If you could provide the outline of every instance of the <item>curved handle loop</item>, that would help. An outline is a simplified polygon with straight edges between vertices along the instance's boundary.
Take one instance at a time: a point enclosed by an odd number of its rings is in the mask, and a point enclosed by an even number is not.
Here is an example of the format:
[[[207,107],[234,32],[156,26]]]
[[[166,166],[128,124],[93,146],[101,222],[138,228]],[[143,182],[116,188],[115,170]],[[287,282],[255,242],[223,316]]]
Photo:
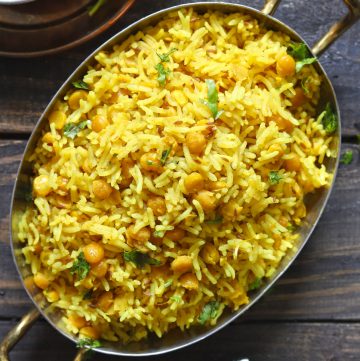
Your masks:
[[[0,361],[10,361],[9,354],[11,350],[20,340],[24,335],[32,326],[39,317],[41,312],[34,308],[24,315],[17,325],[11,329],[1,342],[0,347]],[[85,355],[88,350],[86,349],[80,349],[73,361],[82,361],[85,359]]]
[[[332,26],[328,31],[312,48],[312,52],[315,56],[319,56],[331,45],[346,31],[360,19],[360,0],[343,0],[347,6],[349,10],[348,14],[343,18]]]

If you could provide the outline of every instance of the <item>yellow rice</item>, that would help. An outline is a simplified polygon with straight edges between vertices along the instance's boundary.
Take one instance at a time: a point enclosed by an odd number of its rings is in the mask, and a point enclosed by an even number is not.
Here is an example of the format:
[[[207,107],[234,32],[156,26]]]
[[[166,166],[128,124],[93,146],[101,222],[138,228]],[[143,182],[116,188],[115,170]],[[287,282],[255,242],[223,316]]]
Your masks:
[[[334,156],[329,148],[333,138],[326,134],[315,113],[321,80],[313,66],[305,66],[301,72],[289,78],[279,77],[275,70],[276,61],[285,54],[290,40],[287,35],[266,29],[248,15],[211,12],[201,15],[190,9],[171,14],[154,26],[132,36],[109,52],[98,52],[95,65],[85,74],[84,80],[90,87],[86,99],[80,101],[78,109],[71,110],[67,102],[73,90],[55,104],[54,109],[66,113],[66,123],[75,123],[89,119],[89,125],[72,140],[53,122],[48,121],[52,142],[40,140],[32,158],[35,176],[46,175],[52,191],[46,196],[34,196],[34,204],[26,210],[20,223],[19,237],[24,242],[23,253],[34,275],[40,272],[51,282],[43,292],[52,306],[62,310],[64,326],[75,335],[85,326],[71,322],[71,316],[82,316],[102,339],[125,342],[136,341],[155,333],[159,338],[170,329],[178,327],[183,330],[197,323],[199,316],[207,303],[217,300],[220,304],[217,314],[208,323],[214,325],[225,307],[235,310],[249,302],[249,287],[256,280],[271,277],[287,251],[295,247],[298,236],[291,227],[300,225],[306,213],[303,200],[306,193],[329,185],[331,178],[323,163],[326,158]],[[123,253],[134,249],[128,239],[127,228],[134,224],[136,231],[145,227],[164,236],[160,244],[149,240],[141,249],[162,263],[160,267],[147,265],[141,269],[131,262],[124,262]],[[106,277],[98,278],[90,272],[83,281],[70,274],[70,270],[85,245],[93,241],[99,242],[105,249]],[[223,182],[222,188],[214,190],[218,208],[209,214],[203,210],[200,202],[187,193],[184,183],[185,176],[193,172],[200,172],[208,185],[215,181]],[[172,272],[169,264],[180,255],[191,256],[193,272],[200,284],[197,290],[188,290],[179,283],[180,274]],[[169,146],[169,140],[175,145],[161,173],[143,171],[138,159],[145,153],[156,151],[159,157]],[[186,146],[185,137],[190,132],[207,132],[209,125],[215,129],[202,156],[194,156]],[[213,79],[219,92],[219,109],[225,111],[215,123],[210,111],[202,101],[207,98],[206,79]],[[165,66],[170,72],[164,87],[159,84],[155,67],[159,62],[158,54],[166,53],[175,48]],[[306,104],[295,109],[291,105],[294,89],[304,78],[309,90]],[[92,181],[102,178],[115,190],[107,200],[99,200],[93,194]],[[156,217],[147,205],[148,198],[156,195],[166,200],[166,214]],[[206,244],[213,244],[219,253],[219,261],[212,265],[204,261],[203,249]],[[131,183],[125,187],[119,186],[123,178],[122,160],[132,158]],[[96,114],[108,118],[109,125],[99,133],[92,130],[91,121]],[[96,301],[104,291],[112,291],[113,298],[109,309],[101,309]],[[301,168],[297,171],[288,171],[282,167],[283,162],[296,155],[300,158]],[[272,117],[277,114],[295,125],[290,133],[280,129]],[[180,242],[166,238],[166,232],[180,226],[187,234]],[[278,184],[269,184],[269,171],[277,171],[282,177]],[[93,293],[91,300],[83,297],[90,289]],[[217,225],[208,222],[222,216]],[[59,181],[64,178],[67,183],[61,188]]]

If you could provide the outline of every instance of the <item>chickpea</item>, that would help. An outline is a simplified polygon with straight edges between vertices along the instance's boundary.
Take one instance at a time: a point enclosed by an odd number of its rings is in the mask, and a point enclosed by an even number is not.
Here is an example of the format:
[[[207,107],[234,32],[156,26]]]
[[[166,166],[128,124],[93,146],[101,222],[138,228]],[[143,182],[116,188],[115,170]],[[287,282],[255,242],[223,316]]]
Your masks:
[[[186,273],[180,277],[179,281],[182,287],[189,290],[197,290],[199,286],[199,284],[198,280],[194,274],[190,273]]]
[[[81,328],[79,332],[81,336],[85,337],[86,338],[94,339],[98,339],[100,335],[98,330],[94,327],[90,326],[86,326],[86,327]]]
[[[184,185],[188,193],[196,193],[203,189],[204,189],[204,179],[202,175],[196,172],[193,172],[185,177],[184,181]]]
[[[278,75],[282,77],[284,77],[291,76],[295,74],[295,67],[296,63],[293,57],[287,54],[283,56],[277,61],[276,66],[276,70]]]
[[[49,281],[47,277],[42,273],[38,272],[34,277],[34,282],[36,286],[42,289],[46,289],[49,285],[50,282]]]
[[[214,191],[222,189],[227,187],[227,186],[226,182],[220,181],[214,181],[216,182],[211,182],[209,183],[207,188],[212,191]]]
[[[102,180],[94,180],[92,185],[93,187],[93,192],[96,197],[102,200],[104,200],[108,198],[111,194],[112,192],[112,188],[106,181]]]
[[[46,175],[40,175],[36,177],[33,182],[33,189],[36,195],[39,196],[45,197],[46,196],[51,192],[51,187],[49,183],[49,177]]]
[[[80,102],[80,100],[84,100],[87,99],[88,93],[84,90],[79,90],[75,91],[70,95],[68,100],[68,104],[71,110],[75,110],[79,108]]]
[[[200,191],[194,198],[195,199],[199,202],[203,209],[205,213],[212,212],[216,207],[216,198],[212,192],[204,190]]]
[[[274,120],[280,130],[284,130],[289,133],[293,130],[294,126],[290,121],[276,114],[276,115],[273,116],[271,120]]]
[[[91,269],[91,273],[95,275],[98,278],[103,278],[106,274],[108,270],[108,266],[104,261],[100,261],[99,263],[94,265]]]
[[[44,143],[51,144],[53,143],[54,139],[53,135],[49,132],[48,132],[44,134],[42,138],[42,140]]]
[[[101,262],[104,257],[105,254],[104,249],[99,243],[91,242],[83,248],[84,256],[87,262],[91,264],[95,264]]]
[[[155,216],[161,216],[165,214],[166,212],[166,208],[165,201],[163,197],[152,197],[148,199],[147,205],[150,209],[151,208]]]
[[[204,261],[204,262],[208,264],[213,265],[217,264],[220,258],[219,252],[218,251],[215,246],[211,243],[206,243],[202,249],[201,250],[200,255]]]
[[[65,113],[61,111],[54,111],[52,112],[51,112],[48,118],[50,123],[54,123],[57,130],[59,130],[63,128],[66,122],[66,118],[67,118]]]
[[[93,130],[98,133],[102,130],[106,128],[109,124],[109,123],[106,117],[104,116],[99,115],[95,115],[92,120],[92,124],[91,125]]]
[[[97,302],[97,306],[103,311],[105,312],[110,308],[113,303],[113,293],[110,291],[102,293]]]
[[[68,321],[75,327],[79,329],[80,329],[86,326],[86,322],[85,318],[76,314],[72,314],[68,317]]]
[[[293,107],[297,108],[298,107],[302,106],[306,101],[307,100],[304,92],[302,88],[298,87],[296,87],[295,90],[295,94],[291,99]]]
[[[189,149],[190,153],[194,154],[195,155],[199,155],[205,150],[206,144],[206,137],[201,133],[195,132],[191,132],[186,135],[186,138],[185,143]]]
[[[147,171],[160,172],[162,171],[162,169],[160,161],[160,157],[154,152],[148,152],[150,153],[145,153],[141,156],[140,160],[140,164],[143,169]]]
[[[171,262],[171,269],[175,272],[179,273],[183,273],[191,271],[193,266],[192,265],[192,258],[189,256],[179,256]]]
[[[178,241],[182,240],[185,236],[185,231],[182,229],[178,227],[177,227],[172,230],[167,231],[165,235],[166,238],[168,238],[173,241]]]
[[[143,228],[136,232],[134,232],[134,226],[132,225],[127,229],[127,233],[128,237],[135,240],[141,244],[144,244],[150,240],[151,234],[150,230],[147,227]]]
[[[54,290],[51,291],[46,294],[46,299],[47,297],[48,302],[54,302],[58,301],[60,297],[59,296],[58,292]]]
[[[294,171],[296,172],[300,170],[301,168],[301,164],[299,156],[295,154],[292,155],[294,156],[290,159],[286,159],[283,164],[284,168],[289,171]]]

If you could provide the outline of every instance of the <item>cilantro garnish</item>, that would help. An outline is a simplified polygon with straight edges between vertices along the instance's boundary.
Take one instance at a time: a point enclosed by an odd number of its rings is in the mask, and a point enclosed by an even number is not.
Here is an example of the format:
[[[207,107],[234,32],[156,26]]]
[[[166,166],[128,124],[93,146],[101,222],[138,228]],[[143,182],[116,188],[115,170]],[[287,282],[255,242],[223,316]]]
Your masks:
[[[311,55],[307,47],[304,43],[291,43],[288,48],[287,50],[288,54],[292,56],[296,61],[296,73],[300,72],[302,68],[306,65],[312,64],[313,63],[317,60],[315,57],[311,57]]]
[[[301,81],[301,86],[305,94],[308,94],[309,93],[309,89],[307,87],[308,78],[303,78]]]
[[[86,128],[89,122],[88,120],[84,120],[86,121],[82,121],[79,123],[71,123],[65,124],[64,129],[64,135],[68,137],[69,138],[74,139],[80,131]]]
[[[89,87],[87,83],[86,83],[82,80],[77,80],[79,81],[72,82],[73,87],[80,89],[89,90]]]
[[[173,302],[180,303],[181,301],[181,297],[176,295],[175,295],[171,297],[170,296],[170,300],[175,301]]]
[[[211,112],[214,119],[215,120],[219,118],[223,112],[223,110],[218,111],[218,91],[217,91],[215,82],[211,79],[207,79],[206,82],[208,90],[207,93],[207,100],[202,100],[202,102],[206,105],[207,105]]]
[[[170,70],[164,68],[163,64],[162,63],[158,63],[155,67],[155,68],[158,72],[158,77],[157,79],[159,83],[161,86],[165,86],[166,81],[167,77],[170,73]]]
[[[209,320],[212,319],[216,318],[220,306],[220,302],[216,301],[211,301],[205,305],[202,310],[198,318],[198,322],[203,325]]]
[[[88,12],[89,16],[93,16],[106,2],[106,0],[97,0],[96,3],[88,8]]]
[[[158,57],[159,57],[161,62],[169,62],[170,60],[170,55],[176,51],[178,50],[176,48],[172,48],[169,52],[161,54],[158,54],[157,52]]]
[[[170,279],[164,283],[164,287],[166,288],[170,287],[173,282],[173,279]]]
[[[165,233],[165,231],[154,231],[153,234],[153,236],[157,238],[161,238],[164,237]]]
[[[248,289],[250,291],[257,289],[261,286],[262,280],[261,282],[261,278],[256,278],[253,282],[249,284]]]
[[[162,165],[165,165],[166,161],[169,156],[172,149],[172,146],[169,146],[171,147],[167,149],[162,152],[162,155],[160,161]]]
[[[290,224],[286,227],[289,232],[291,232],[295,231],[296,227],[294,225]]]
[[[78,256],[77,261],[76,259],[74,263],[70,270],[71,275],[76,274],[79,280],[83,280],[88,274],[90,270],[90,266],[88,262],[86,260],[82,251]]]
[[[352,162],[353,158],[353,151],[351,150],[347,150],[342,156],[340,162],[341,163],[347,165],[348,165]]]
[[[279,183],[282,178],[282,176],[276,171],[270,171],[269,174],[269,181],[271,185],[275,185]]]
[[[137,267],[142,268],[147,264],[156,266],[161,264],[162,263],[158,260],[152,258],[148,255],[139,251],[135,250],[134,251],[124,252],[124,259],[125,261],[134,263]]]
[[[77,343],[77,348],[89,348],[89,349],[101,347],[102,345],[100,341],[99,340],[95,340],[88,338],[82,338],[84,339],[80,339]]]
[[[329,134],[333,133],[337,128],[338,124],[338,120],[336,115],[335,114],[332,110],[330,103],[327,103],[327,104],[324,111],[321,115],[324,114],[322,118],[322,124],[325,131]]]

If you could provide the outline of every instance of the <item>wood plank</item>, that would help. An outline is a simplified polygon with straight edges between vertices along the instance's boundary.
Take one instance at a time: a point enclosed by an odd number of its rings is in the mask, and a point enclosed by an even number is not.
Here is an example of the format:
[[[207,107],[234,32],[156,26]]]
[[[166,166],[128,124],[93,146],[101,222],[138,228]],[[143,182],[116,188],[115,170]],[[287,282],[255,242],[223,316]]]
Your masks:
[[[242,319],[254,319],[313,320],[360,320],[359,306],[360,302],[360,271],[358,261],[360,257],[360,245],[358,238],[360,231],[360,211],[359,213],[360,194],[358,190],[360,186],[359,148],[354,145],[345,144],[344,149],[354,149],[354,160],[352,164],[347,166],[341,165],[333,194],[321,220],[314,234],[298,259],[286,274],[276,285],[273,290],[249,311]],[[10,196],[19,160],[25,145],[25,141],[10,140],[0,140],[0,152],[2,156],[0,162],[0,220],[1,240],[0,244],[2,259],[0,266],[0,317],[17,317],[28,310],[31,304],[21,286],[12,259],[9,245],[8,230],[8,217]]]
[[[174,361],[189,358],[199,361],[240,360],[247,359],[251,361],[287,361],[291,360],[314,361],[326,361],[358,360],[360,352],[360,324],[298,323],[260,323],[244,323],[237,325],[230,325],[209,338],[201,342],[184,349],[165,355],[141,358],[146,361]],[[75,354],[75,345],[55,331],[52,327],[44,322],[38,321],[24,338],[11,353],[11,361],[32,361],[45,360],[58,361],[71,360]],[[120,358],[97,353],[91,358],[100,361],[114,361]],[[3,320],[0,324],[0,339],[14,323]],[[129,357],[124,357],[120,360],[133,360]]]
[[[115,26],[102,36],[77,49],[59,55],[30,59],[0,59],[0,81],[2,85],[0,92],[0,133],[29,133],[54,93],[76,67],[88,54],[105,40],[132,22],[152,12],[181,3],[185,3],[189,0],[160,0],[156,1],[147,1],[144,7],[144,1],[138,1],[128,14]],[[357,103],[354,99],[360,99],[360,81],[354,81],[354,76],[360,73],[359,53],[355,49],[354,44],[360,31],[360,22],[325,54],[321,60],[335,87],[343,117],[344,134],[357,134],[360,130],[360,122],[357,116]],[[275,16],[293,27],[311,44],[324,33],[329,26],[345,12],[345,8],[340,0],[336,0],[336,6],[329,6],[326,0],[319,1],[306,1],[302,2],[294,1],[283,2]],[[242,4],[260,8],[262,0],[244,0]]]

